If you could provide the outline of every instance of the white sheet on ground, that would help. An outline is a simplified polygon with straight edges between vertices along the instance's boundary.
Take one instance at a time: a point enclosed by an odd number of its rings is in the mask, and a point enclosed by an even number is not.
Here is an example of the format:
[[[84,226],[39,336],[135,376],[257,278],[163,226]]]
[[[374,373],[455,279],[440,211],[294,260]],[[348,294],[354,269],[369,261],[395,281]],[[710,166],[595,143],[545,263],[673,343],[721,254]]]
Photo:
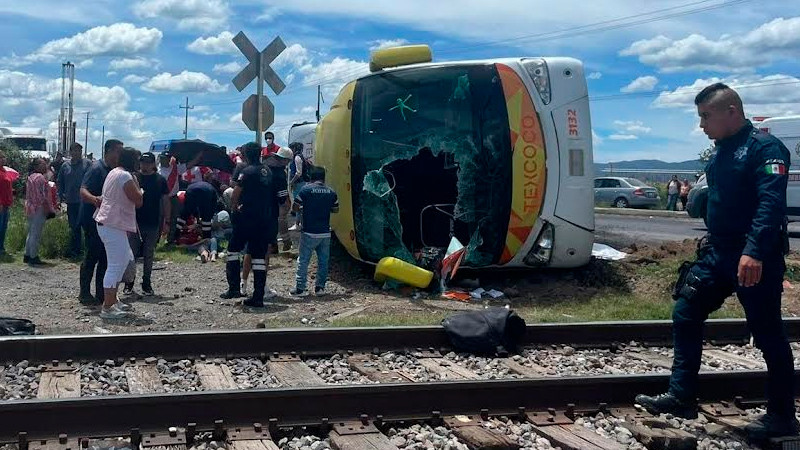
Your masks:
[[[599,259],[610,260],[615,261],[620,260],[625,258],[628,254],[617,250],[609,246],[604,244],[594,243],[592,250],[592,256]]]

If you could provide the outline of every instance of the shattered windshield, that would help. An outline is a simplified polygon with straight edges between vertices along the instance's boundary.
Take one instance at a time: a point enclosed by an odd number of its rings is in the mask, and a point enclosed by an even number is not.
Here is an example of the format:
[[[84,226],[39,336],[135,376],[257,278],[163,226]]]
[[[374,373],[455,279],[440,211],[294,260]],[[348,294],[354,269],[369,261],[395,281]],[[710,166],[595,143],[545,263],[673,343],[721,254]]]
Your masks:
[[[428,247],[447,247],[450,237],[455,236],[466,246],[465,265],[484,266],[497,263],[503,251],[511,205],[512,155],[507,113],[501,81],[493,64],[473,65],[415,68],[376,74],[360,80],[356,87],[353,110],[352,184],[357,241],[362,258],[375,262],[385,256],[394,256],[413,263],[413,253]]]

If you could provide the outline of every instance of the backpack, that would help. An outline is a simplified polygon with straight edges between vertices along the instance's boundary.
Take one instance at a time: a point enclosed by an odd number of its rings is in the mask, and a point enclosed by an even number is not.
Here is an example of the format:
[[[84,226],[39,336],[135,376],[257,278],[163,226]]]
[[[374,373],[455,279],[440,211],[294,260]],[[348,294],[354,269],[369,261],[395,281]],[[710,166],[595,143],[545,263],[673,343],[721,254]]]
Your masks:
[[[513,311],[502,307],[494,307],[486,309],[455,314],[444,319],[442,323],[452,345],[456,351],[487,355],[501,355],[515,352],[518,344],[526,331],[525,321]]]
[[[25,319],[20,319],[5,317],[0,317],[0,336],[35,335],[35,324],[29,320]]]

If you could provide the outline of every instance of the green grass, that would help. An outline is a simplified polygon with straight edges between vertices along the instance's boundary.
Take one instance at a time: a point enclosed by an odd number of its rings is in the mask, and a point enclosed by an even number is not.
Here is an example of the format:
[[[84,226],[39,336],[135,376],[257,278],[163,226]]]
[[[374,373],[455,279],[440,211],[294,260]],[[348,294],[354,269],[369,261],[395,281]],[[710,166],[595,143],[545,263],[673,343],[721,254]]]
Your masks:
[[[66,214],[62,214],[55,218],[47,221],[44,228],[39,251],[40,257],[47,259],[59,259],[66,258],[69,245],[69,236],[70,232]],[[12,208],[5,244],[6,251],[13,254],[24,254],[25,243],[27,236],[27,220],[25,216],[22,201],[17,200]],[[0,259],[0,262],[14,262],[16,258]]]
[[[195,262],[195,257],[199,254],[194,250],[187,250],[173,245],[169,245],[162,239],[156,247],[156,260],[166,260],[178,263],[184,263]]]

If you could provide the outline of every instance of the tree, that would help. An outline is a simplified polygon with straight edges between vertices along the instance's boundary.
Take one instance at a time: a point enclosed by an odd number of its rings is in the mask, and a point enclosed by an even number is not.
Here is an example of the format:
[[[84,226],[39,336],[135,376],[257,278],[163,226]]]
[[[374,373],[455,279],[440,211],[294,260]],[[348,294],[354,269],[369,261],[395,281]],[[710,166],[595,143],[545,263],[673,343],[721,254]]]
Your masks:
[[[704,149],[699,152],[699,160],[704,163],[707,163],[710,159],[714,149],[714,145],[710,145],[708,148]]]
[[[4,141],[0,141],[0,150],[4,153],[6,161],[5,165],[19,172],[20,176],[14,183],[13,187],[14,191],[17,195],[21,195],[24,191],[25,183],[28,173],[28,166],[31,159],[31,156],[29,152],[21,149],[12,143]]]

